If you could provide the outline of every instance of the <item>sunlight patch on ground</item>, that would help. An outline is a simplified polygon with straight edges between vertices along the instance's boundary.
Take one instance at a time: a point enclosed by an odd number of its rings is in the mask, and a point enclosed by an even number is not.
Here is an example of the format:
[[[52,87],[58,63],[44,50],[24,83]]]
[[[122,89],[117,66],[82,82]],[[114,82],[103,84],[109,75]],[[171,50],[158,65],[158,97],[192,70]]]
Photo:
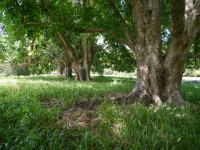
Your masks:
[[[0,81],[0,85],[9,84],[16,85],[18,81],[15,79],[5,78],[1,78]]]
[[[113,85],[117,85],[122,83],[120,80],[116,79],[114,79],[112,83],[111,81],[111,87]]]

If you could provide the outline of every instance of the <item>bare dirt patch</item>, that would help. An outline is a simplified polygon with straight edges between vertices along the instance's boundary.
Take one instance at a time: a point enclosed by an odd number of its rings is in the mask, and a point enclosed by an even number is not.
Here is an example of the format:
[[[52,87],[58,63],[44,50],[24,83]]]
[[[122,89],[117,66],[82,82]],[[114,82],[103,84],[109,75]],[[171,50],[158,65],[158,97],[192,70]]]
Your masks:
[[[127,94],[121,93],[112,93],[105,96],[100,98],[100,97],[91,98],[91,99],[78,100],[73,104],[70,106],[64,106],[66,105],[62,102],[53,98],[47,97],[45,97],[41,98],[41,103],[44,107],[49,108],[57,107],[60,108],[61,111],[60,116],[57,123],[58,123],[59,126],[63,128],[67,127],[74,128],[87,128],[91,127],[93,128],[97,126],[98,126],[101,121],[101,118],[96,111],[101,104],[102,104],[104,100],[110,100],[114,103],[120,104],[126,101],[122,100],[127,96]]]
[[[74,128],[85,127],[94,127],[100,120],[99,116],[95,111],[102,103],[102,101],[104,101],[99,98],[91,98],[93,99],[85,100],[81,100],[77,101],[71,106],[64,110],[63,111],[60,119],[58,123],[63,126],[67,124],[69,128],[70,127]]]
[[[60,108],[61,111],[60,116],[57,123],[61,127],[79,128],[92,127],[96,126],[100,121],[100,117],[99,116],[96,112],[95,110],[102,104],[103,100],[104,99],[96,98],[92,98],[88,100],[87,99],[83,100],[78,100],[73,104],[72,105],[67,107],[64,103],[60,101],[53,98],[48,97],[44,97],[40,99],[42,105],[47,108],[51,108],[56,107]]]
[[[63,103],[60,101],[54,98],[48,97],[44,97],[40,98],[40,101],[43,107],[44,105],[45,108],[49,108],[58,107],[62,109],[66,108],[65,107],[64,103]]]
[[[108,94],[106,97],[106,99],[110,100],[114,103],[120,104],[125,103],[126,103],[126,98],[128,95],[124,93],[110,93],[112,94]]]
[[[100,104],[101,106],[102,100],[99,98],[91,98],[93,99],[85,100],[76,101],[72,107],[73,108],[80,108],[84,110],[92,110],[96,109]]]
[[[63,127],[67,125],[67,127],[74,128],[86,128],[93,127],[97,125],[97,122],[100,122],[100,118],[98,114],[97,114],[93,111],[88,111],[78,108],[80,109],[68,110],[64,111],[61,116],[61,117],[58,122],[59,125]]]

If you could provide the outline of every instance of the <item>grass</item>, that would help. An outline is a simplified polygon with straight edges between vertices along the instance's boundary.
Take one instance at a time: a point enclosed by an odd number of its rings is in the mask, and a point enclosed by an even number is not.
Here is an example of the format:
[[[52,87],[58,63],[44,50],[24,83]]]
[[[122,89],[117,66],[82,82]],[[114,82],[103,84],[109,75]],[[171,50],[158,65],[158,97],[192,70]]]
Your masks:
[[[50,99],[63,104],[66,108],[72,105],[74,102],[93,97],[102,97],[109,93],[121,92],[126,93],[131,92],[134,83],[131,79],[117,78],[96,78],[91,82],[79,82],[67,80],[61,77],[14,77],[10,78],[0,78],[0,149],[7,149],[11,150],[22,149],[94,149],[198,149],[200,146],[200,84],[184,83],[182,87],[183,98],[193,104],[189,105],[183,109],[180,109],[165,105],[158,107],[152,106],[148,107],[138,104],[126,106],[113,104],[109,100],[105,100],[96,109],[83,111],[83,113],[94,113],[97,118],[91,126],[70,126],[65,120],[61,123],[63,111],[59,106],[51,107],[45,107],[41,102],[42,99]],[[77,114],[79,119],[81,114]]]

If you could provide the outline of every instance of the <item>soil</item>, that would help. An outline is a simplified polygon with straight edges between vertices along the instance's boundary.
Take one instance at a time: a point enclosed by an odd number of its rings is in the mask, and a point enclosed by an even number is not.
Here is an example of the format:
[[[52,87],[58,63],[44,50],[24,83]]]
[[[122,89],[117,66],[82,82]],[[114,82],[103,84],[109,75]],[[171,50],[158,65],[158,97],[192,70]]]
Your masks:
[[[90,99],[78,100],[73,104],[71,106],[67,106],[62,102],[56,99],[48,97],[42,97],[40,100],[42,105],[46,108],[51,108],[56,107],[60,108],[61,112],[59,118],[57,122],[59,126],[63,128],[67,127],[74,128],[86,128],[91,127],[93,128],[99,125],[101,121],[101,118],[95,110],[97,110],[100,105],[102,104],[103,100],[110,100],[114,103],[120,104],[125,102],[125,100],[124,100],[127,95],[128,94],[118,93],[113,93],[106,95],[107,96],[101,98],[99,97],[95,97]]]

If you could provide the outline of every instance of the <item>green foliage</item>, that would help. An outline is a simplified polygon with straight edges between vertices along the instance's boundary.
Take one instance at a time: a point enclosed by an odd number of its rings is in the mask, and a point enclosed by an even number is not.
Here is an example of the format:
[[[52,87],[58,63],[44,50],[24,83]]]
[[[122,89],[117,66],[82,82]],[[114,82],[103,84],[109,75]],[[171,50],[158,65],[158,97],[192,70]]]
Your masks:
[[[111,43],[113,44],[106,48],[107,50],[108,51],[106,56],[110,66],[109,67],[114,70],[116,71],[125,72],[134,72],[134,71],[136,67],[136,61],[133,54],[132,50],[125,47],[125,46],[118,43]]]
[[[80,34],[80,31],[90,28],[103,28],[107,30],[113,30],[117,34],[114,36],[124,36],[123,29],[119,30],[121,26],[118,19],[116,20],[115,12],[109,13],[110,9],[109,8],[110,4],[104,1],[102,2],[98,1],[94,3],[93,2],[80,5],[76,5],[69,0],[61,1],[39,1],[28,1],[5,0],[1,2],[2,6],[2,11],[4,12],[4,16],[2,20],[6,25],[7,32],[12,33],[12,37],[16,39],[21,40],[25,37],[29,39],[33,39],[38,36],[43,35],[44,37],[48,37],[47,40],[54,38],[55,45],[57,42],[55,35],[58,32],[64,33],[66,38],[77,51],[76,54],[81,59],[82,52],[78,47],[80,44],[80,40],[82,40],[82,36],[88,36],[85,34]],[[104,64],[109,64],[109,67],[122,71],[129,71],[133,68],[128,68],[123,58],[128,61],[132,60],[130,56],[122,46],[122,53],[119,49],[116,51],[114,46],[113,50],[106,59],[104,58],[98,58],[105,61]],[[115,6],[122,12],[124,17],[131,22],[131,15],[130,4],[127,0],[122,3],[119,1]],[[27,44],[24,43],[24,48],[20,48],[21,51],[18,56],[18,60],[23,60],[27,59]],[[100,60],[94,59],[98,62],[93,61],[94,65],[95,71],[102,72],[104,67],[100,64]],[[113,58],[110,56],[116,53],[117,58],[115,62],[111,62]],[[110,34],[104,34],[108,39],[113,38]],[[42,63],[40,66],[36,65],[31,65],[36,67],[47,66]],[[37,71],[32,71],[35,69],[32,69],[28,72],[33,73],[37,73]],[[17,70],[24,70],[22,67]],[[96,33],[91,36],[95,37]],[[10,24],[10,22],[14,22],[14,24]],[[19,28],[23,30],[18,31]],[[95,55],[99,57],[99,54]],[[120,64],[124,65],[116,66]],[[109,49],[112,50],[111,46]],[[123,54],[124,50],[126,52]],[[114,63],[113,65],[109,63]],[[113,39],[110,41],[113,42]],[[23,62],[27,62],[27,60]]]
[[[107,68],[109,68],[115,71],[124,72],[134,72],[136,67],[136,61],[133,54],[132,50],[119,43],[111,42],[107,42],[109,43],[105,43],[105,45],[100,45],[94,49],[96,50],[92,63],[93,65],[92,67],[93,71],[99,73],[100,75],[103,74],[103,70]]]
[[[107,58],[107,54],[105,50],[104,50],[102,46],[97,46],[95,49],[95,55],[93,56],[92,65],[92,70],[93,72],[97,72],[99,75],[103,75],[104,70],[105,68],[109,68],[109,64],[107,63],[109,63],[107,59],[105,58]]]
[[[82,33],[86,30],[102,29],[106,32],[100,33],[105,39],[105,44],[101,51],[96,48],[97,54],[94,54],[93,66],[92,67],[95,72],[99,72],[101,74],[104,68],[110,68],[117,71],[121,71],[130,72],[135,70],[136,64],[132,50],[127,49],[127,38],[124,31],[125,30],[132,33],[130,38],[134,40],[135,39],[133,17],[131,2],[128,0],[119,1],[99,0],[84,1],[81,3],[75,3],[75,1],[69,0],[35,0],[37,1],[29,0],[2,0],[0,3],[0,23],[4,23],[7,35],[10,38],[4,38],[0,40],[0,46],[4,48],[0,52],[0,58],[3,62],[11,59],[14,60],[14,64],[22,63],[25,64],[29,64],[29,59],[34,59],[38,63],[33,63],[23,68],[19,68],[16,70],[25,70],[26,74],[39,74],[47,72],[54,69],[51,60],[52,60],[52,56],[65,59],[70,57],[64,52],[62,42],[58,38],[58,33],[62,33],[75,50],[74,53],[78,58],[81,58],[83,54],[81,47],[81,40],[89,35],[86,33]],[[164,0],[162,4],[162,23],[161,27],[162,35],[162,52],[164,56],[166,54],[171,32],[170,30],[171,22],[169,10],[169,1]],[[188,59],[186,67],[190,69],[195,69],[199,68],[199,38],[197,38],[190,53],[191,54]],[[31,41],[35,38],[37,38],[37,44],[39,48],[34,48],[30,57],[30,50],[27,49],[31,45]],[[57,50],[60,54],[46,48],[44,45],[48,45],[50,40],[51,45],[58,46]],[[99,33],[90,33],[91,41],[98,42],[95,40]],[[20,48],[13,47],[14,43],[19,41],[21,43]],[[13,55],[8,56],[8,51],[12,51],[15,49]],[[6,40],[9,40],[10,45]],[[16,74],[21,74],[20,72]]]
[[[2,37],[0,41],[0,45],[2,45],[2,48],[0,52],[0,57],[1,63],[6,64],[10,64],[12,69],[12,74],[20,75],[39,74],[46,73],[54,69],[54,62],[55,56],[62,54],[58,51],[61,49],[50,40],[46,41],[45,40],[43,36],[42,36],[35,38],[33,44],[33,39],[29,39],[25,36],[23,39],[16,41],[11,39],[9,36],[5,35],[1,35]],[[5,72],[7,68],[3,69],[4,68],[0,69]]]
[[[189,58],[188,56],[186,67],[187,68],[191,70],[199,69],[200,67],[200,34],[199,34],[196,39],[193,45],[191,50],[190,51]]]

